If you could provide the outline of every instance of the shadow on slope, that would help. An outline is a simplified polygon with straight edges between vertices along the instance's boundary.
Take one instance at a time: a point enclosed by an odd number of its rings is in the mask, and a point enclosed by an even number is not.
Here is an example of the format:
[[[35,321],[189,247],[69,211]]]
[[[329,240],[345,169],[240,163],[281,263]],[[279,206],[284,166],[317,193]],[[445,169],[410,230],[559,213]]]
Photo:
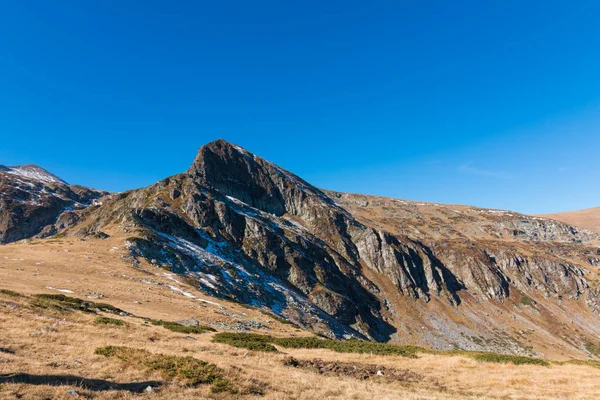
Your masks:
[[[113,390],[126,391],[135,393],[142,392],[149,386],[155,388],[163,385],[162,381],[148,381],[142,382],[120,383],[99,379],[90,379],[78,376],[68,375],[36,375],[25,373],[17,373],[15,374],[4,374],[0,375],[0,384],[17,383],[35,385],[64,386],[76,386],[93,391],[109,391]]]

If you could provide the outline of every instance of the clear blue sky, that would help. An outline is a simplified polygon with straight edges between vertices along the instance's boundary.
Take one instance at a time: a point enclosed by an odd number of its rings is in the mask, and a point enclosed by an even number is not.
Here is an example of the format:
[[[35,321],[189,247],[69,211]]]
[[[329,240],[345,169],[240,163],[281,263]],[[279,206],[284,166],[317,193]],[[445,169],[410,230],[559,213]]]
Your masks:
[[[445,1],[125,1],[22,1],[3,1],[0,6],[0,164],[37,163],[70,182],[116,191],[148,185],[159,179],[186,170],[201,145],[221,137],[238,144],[324,188],[438,202],[459,203],[537,213],[600,206],[600,1]]]

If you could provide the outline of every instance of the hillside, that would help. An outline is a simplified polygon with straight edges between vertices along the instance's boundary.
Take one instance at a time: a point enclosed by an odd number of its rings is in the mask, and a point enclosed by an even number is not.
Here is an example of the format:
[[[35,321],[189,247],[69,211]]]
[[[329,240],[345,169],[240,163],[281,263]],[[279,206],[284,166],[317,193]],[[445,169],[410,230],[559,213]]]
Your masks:
[[[599,233],[600,233],[600,207],[567,212],[554,213],[554,214],[539,215],[542,217],[553,219],[564,223],[583,228]]]
[[[76,237],[103,237],[108,232],[125,237],[124,245],[134,264],[144,261],[184,277],[208,295],[255,306],[284,318],[304,328],[331,338],[356,338],[445,349],[483,350],[524,355],[591,355],[586,344],[595,342],[600,332],[597,283],[598,234],[551,220],[504,211],[442,205],[321,191],[299,177],[235,145],[220,140],[202,147],[189,170],[145,188],[105,197],[102,204],[77,211],[77,222],[60,234]]]
[[[308,398],[327,396],[320,386],[289,388],[282,383],[292,375],[303,380],[307,372],[285,369],[271,377],[266,369],[253,375],[235,369],[254,361],[244,359],[248,355],[275,368],[284,367],[281,352],[297,358],[286,363],[326,375],[319,384],[338,388],[331,398],[368,398],[368,386],[357,385],[355,377],[338,375],[357,362],[370,378],[384,367],[398,369],[396,355],[401,355],[403,370],[392,370],[391,376],[404,377],[377,383],[382,397],[408,384],[415,398],[488,397],[487,387],[470,384],[468,371],[488,360],[535,364],[522,367],[528,383],[489,383],[500,390],[497,398],[525,389],[533,399],[561,392],[563,383],[538,385],[538,378],[551,374],[547,359],[562,362],[574,359],[583,366],[560,365],[566,375],[579,367],[584,380],[600,354],[599,233],[554,220],[501,210],[410,201],[321,190],[288,171],[227,141],[219,140],[201,147],[189,170],[145,188],[114,194],[70,185],[39,167],[3,167],[0,176],[2,188],[0,238],[11,243],[0,246],[0,289],[4,290],[2,325],[11,327],[0,354],[8,372],[46,370],[57,356],[74,357],[82,374],[114,382],[116,365],[93,354],[92,347],[134,345],[138,350],[115,350],[122,362],[134,356],[154,360],[146,351],[182,356],[189,352],[219,366],[222,376],[247,389],[255,378],[269,398]],[[152,378],[170,390],[150,389],[184,398],[200,392],[179,387],[176,373],[163,375],[129,365],[127,379]],[[176,336],[161,328],[168,325],[180,333],[187,330],[175,322],[193,318],[201,336]],[[109,314],[127,322],[126,328],[96,326],[94,317]],[[27,383],[4,377],[10,391],[33,393]],[[485,365],[483,374],[507,377],[509,367]],[[219,335],[229,332],[259,333],[264,336],[236,338]],[[342,363],[326,372],[317,357]],[[27,320],[37,321],[40,330],[27,331]],[[57,367],[63,375],[72,367],[70,362]],[[350,354],[329,353],[325,348],[342,349]],[[93,308],[95,303],[106,303],[111,307]],[[336,341],[315,341],[315,335]],[[173,364],[196,363],[172,359]],[[57,300],[51,293],[69,296]],[[452,364],[453,376],[444,376]],[[296,343],[296,337],[311,338]],[[101,350],[110,357],[113,350]]]
[[[11,242],[35,236],[45,237],[60,233],[78,222],[77,210],[81,210],[91,205],[99,205],[98,200],[109,193],[75,185],[70,185],[58,177],[36,165],[29,165],[10,167],[0,165],[0,244]]]
[[[252,333],[280,338],[315,338],[312,334],[280,321],[255,308],[208,296],[169,272],[143,261],[132,268],[122,236],[115,235],[105,239],[67,237],[51,239],[40,239],[0,246],[0,399],[71,399],[75,397],[90,399],[222,399],[311,400],[316,398],[369,400],[375,398],[414,400],[483,399],[525,398],[534,400],[551,399],[588,399],[600,396],[597,361],[578,361],[549,362],[535,359],[501,358],[497,355],[453,351],[433,352],[425,349],[399,348],[396,355],[386,353],[386,348],[366,353],[284,346],[277,344],[277,352],[261,350],[249,339],[235,342],[219,340],[217,335],[231,332],[241,335]],[[157,320],[199,322],[199,329],[175,331],[156,324]],[[116,351],[126,346],[127,353],[112,355]],[[202,330],[203,325],[217,331]]]

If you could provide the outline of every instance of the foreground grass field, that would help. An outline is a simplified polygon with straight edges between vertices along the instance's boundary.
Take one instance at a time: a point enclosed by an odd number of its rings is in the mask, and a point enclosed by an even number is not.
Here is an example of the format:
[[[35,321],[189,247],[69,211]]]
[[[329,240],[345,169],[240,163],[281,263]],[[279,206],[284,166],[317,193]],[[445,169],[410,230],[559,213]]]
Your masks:
[[[355,341],[341,342],[325,340],[256,309],[209,297],[158,268],[144,264],[134,267],[124,256],[121,240],[110,238],[103,240],[49,240],[42,245],[9,245],[0,247],[0,399],[254,399],[280,400],[345,399],[364,400],[383,399],[520,399],[600,399],[600,365],[599,361],[558,359],[562,362],[494,354],[428,350],[414,346],[399,346]]]
[[[358,341],[340,342],[309,336],[299,336],[287,325],[288,332],[277,331],[258,333],[215,332],[208,325],[190,329],[172,321],[149,319],[114,306],[79,300],[70,296],[26,295],[15,292],[0,291],[0,399],[69,399],[73,398],[108,399],[154,398],[177,399],[227,399],[248,398],[281,399],[541,399],[590,399],[600,397],[600,370],[597,363],[586,361],[560,362],[487,353],[449,352],[432,351],[410,346],[398,346]]]

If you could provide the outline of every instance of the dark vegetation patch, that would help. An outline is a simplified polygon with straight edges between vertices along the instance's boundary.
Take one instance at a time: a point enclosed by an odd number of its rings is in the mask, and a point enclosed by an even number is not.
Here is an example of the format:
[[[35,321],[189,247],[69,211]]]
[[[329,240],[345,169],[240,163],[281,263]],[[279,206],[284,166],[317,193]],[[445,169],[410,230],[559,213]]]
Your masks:
[[[568,364],[577,365],[588,366],[596,368],[600,368],[600,361],[598,360],[567,360],[569,361],[554,362],[554,364],[559,365],[563,365]]]
[[[22,295],[14,291],[6,289],[0,289],[0,294],[2,294],[11,297],[22,297]]]
[[[209,332],[216,332],[212,327],[202,325],[194,326],[187,326],[174,322],[159,320],[148,320],[154,325],[161,326],[165,328],[174,332],[188,334],[199,334]]]
[[[249,333],[248,334],[242,333],[236,333],[224,332],[216,334],[213,338],[213,342],[227,344],[238,348],[242,348],[250,350],[268,352],[277,352],[277,349],[270,343],[274,338],[269,336]]]
[[[472,358],[480,362],[511,363],[517,365],[527,364],[548,366],[549,362],[543,359],[486,352],[472,352],[460,350],[444,351],[428,350],[414,346],[400,346],[391,344],[356,340],[342,341],[312,337],[299,337],[277,338],[265,335],[242,333],[226,333],[217,333],[213,338],[213,342],[228,344],[235,347],[258,351],[277,352],[275,345],[286,348],[307,349],[324,349],[331,350],[341,353],[348,353],[401,356],[405,357],[416,358],[418,353],[424,353],[440,355],[460,355]]]
[[[341,341],[311,337],[300,337],[278,338],[265,335],[240,333],[219,333],[214,336],[213,341],[217,343],[225,343],[240,348],[245,348],[251,350],[273,352],[278,351],[273,345],[289,348],[318,349],[327,349],[342,353],[361,353],[383,355],[394,355],[415,358],[419,348],[411,346],[400,346],[382,343],[355,340]]]
[[[315,338],[316,337],[302,337],[300,338],[275,338],[273,342],[275,344],[287,348],[322,349],[327,349],[342,353],[361,353],[381,355],[392,355],[416,358],[416,353],[421,349],[413,346],[400,346],[391,344],[375,342],[355,340],[340,341],[336,340]]]
[[[108,325],[123,326],[127,326],[126,322],[119,319],[111,318],[110,317],[98,316],[94,321],[95,324],[102,325]]]
[[[157,371],[167,380],[176,381],[188,385],[195,386],[207,384],[212,384],[211,391],[215,393],[224,392],[235,394],[239,392],[233,383],[226,378],[223,370],[214,365],[198,359],[188,356],[184,357],[160,354],[154,354],[142,349],[136,349],[127,347],[113,346],[108,346],[95,349],[95,354],[111,358],[116,358],[135,368],[142,366],[150,371]]]
[[[304,360],[299,360],[291,357],[284,360],[284,365],[290,367],[306,369],[322,375],[346,376],[361,380],[376,379],[380,380],[410,383],[415,383],[422,380],[423,376],[412,371],[404,369],[400,370],[372,364],[352,363],[353,362],[324,361],[320,359]]]
[[[131,316],[131,314],[109,304],[103,303],[97,303],[67,296],[63,294],[34,294],[35,301],[31,304],[35,307],[45,309],[52,309],[64,312],[80,311],[93,313],[102,312],[111,313],[126,316]]]
[[[472,358],[478,361],[482,362],[505,363],[511,363],[517,365],[529,364],[536,365],[549,366],[550,364],[547,360],[531,357],[501,354],[490,352],[484,352],[460,350],[432,350],[422,349],[421,352],[429,354],[440,355],[454,355]]]
[[[598,356],[600,355],[600,344],[587,341],[584,345],[585,349],[592,354]]]
[[[520,304],[526,306],[532,306],[536,304],[534,300],[527,296],[523,295],[520,300]]]
[[[517,365],[522,365],[526,364],[546,366],[550,365],[548,361],[539,358],[535,358],[522,356],[508,355],[493,353],[477,353],[472,356],[475,360],[486,362],[501,363],[511,363]]]

